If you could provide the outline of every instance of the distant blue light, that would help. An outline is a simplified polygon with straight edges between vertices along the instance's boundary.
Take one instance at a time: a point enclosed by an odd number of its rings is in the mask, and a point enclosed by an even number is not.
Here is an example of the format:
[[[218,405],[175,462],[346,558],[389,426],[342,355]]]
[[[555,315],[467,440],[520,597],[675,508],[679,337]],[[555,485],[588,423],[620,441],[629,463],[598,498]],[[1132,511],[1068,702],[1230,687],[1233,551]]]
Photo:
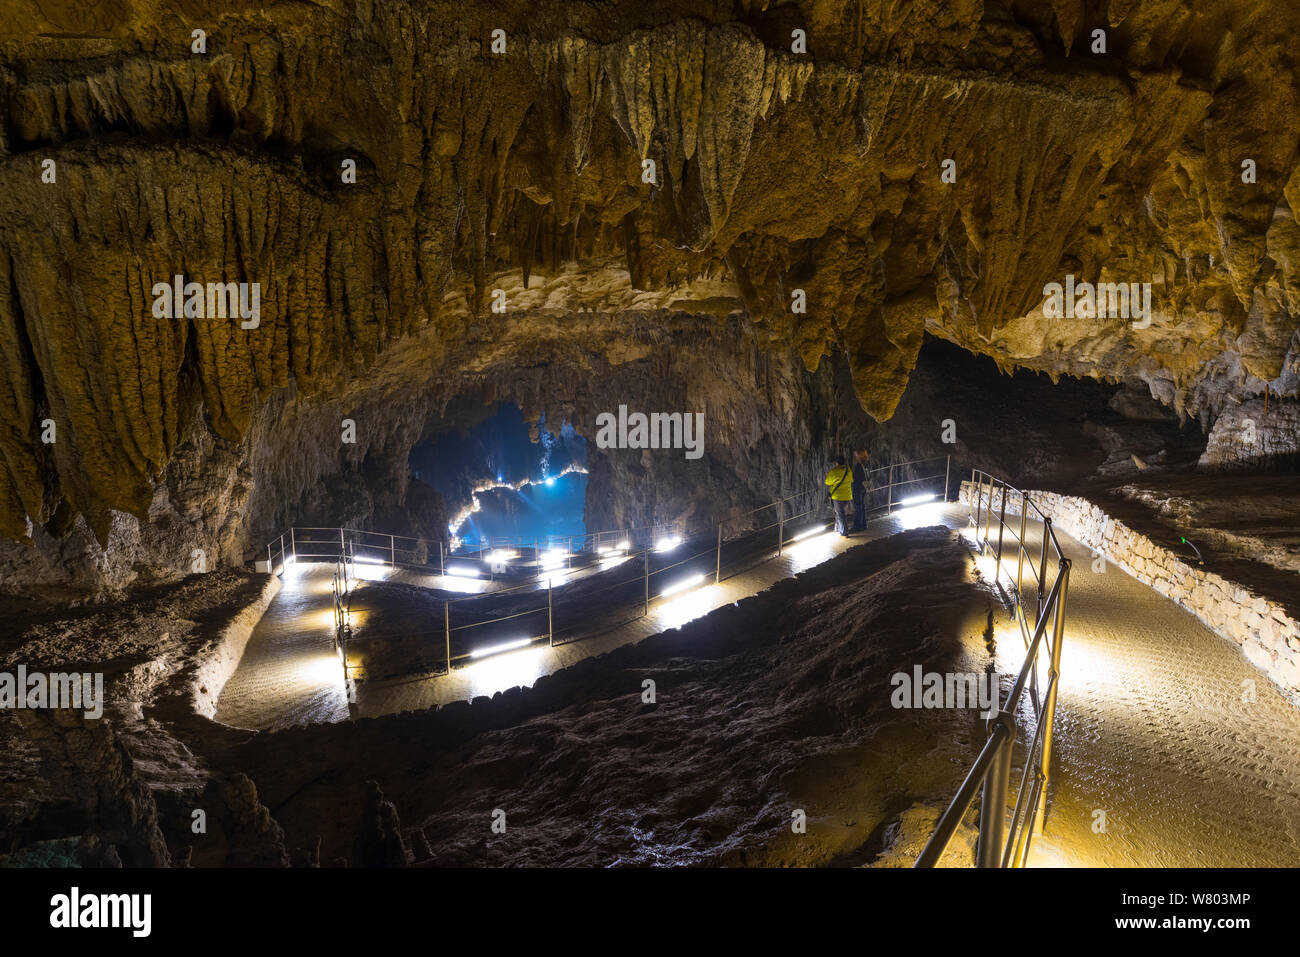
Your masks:
[[[555,478],[556,477],[552,476],[545,479],[545,483],[547,486],[551,486],[555,483]]]

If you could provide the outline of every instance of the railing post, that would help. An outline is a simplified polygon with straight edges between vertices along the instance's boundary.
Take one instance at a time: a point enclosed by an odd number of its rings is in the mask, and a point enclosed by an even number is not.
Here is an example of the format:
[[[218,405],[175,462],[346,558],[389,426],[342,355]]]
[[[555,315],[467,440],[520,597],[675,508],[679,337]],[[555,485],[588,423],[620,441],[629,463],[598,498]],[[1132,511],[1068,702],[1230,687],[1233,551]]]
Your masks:
[[[1027,509],[1025,493],[1021,491],[1021,519],[1017,550],[1018,554],[1016,585],[1017,606],[1020,610],[1023,618],[1023,592],[1022,577],[1024,553],[1025,553],[1024,540],[1026,529],[1026,521]]]
[[[950,475],[951,455],[949,454],[946,458],[945,473],[945,479],[944,502],[946,504],[948,500],[950,483]]]
[[[894,465],[891,463],[889,467],[889,484],[888,491],[887,516],[892,514],[892,497],[893,487]]]
[[[390,541],[390,566],[395,566],[395,537],[391,534],[389,535]]]
[[[444,548],[443,543],[440,539],[438,542],[439,552],[439,570],[440,577],[445,577],[445,569]]]
[[[993,501],[994,479],[990,473],[989,480],[988,503],[985,512],[985,529],[982,541],[986,546],[991,532],[991,520]]]
[[[1038,813],[1035,818],[1037,834],[1043,834],[1046,811],[1047,791],[1050,775],[1050,763],[1052,748],[1054,715],[1060,679],[1060,665],[1071,563],[1071,559],[1062,559],[1060,563],[1059,580],[1060,584],[1055,610],[1048,693],[1043,716],[1043,743],[1040,773],[1042,784],[1039,800]]]
[[[1006,807],[1010,780],[1013,733],[999,747],[984,779],[979,819],[979,828],[976,859],[978,867],[1000,867],[1005,836]],[[998,723],[1010,721],[1014,730],[1014,720],[1009,713],[1000,713],[989,719],[990,734]]]
[[[547,613],[548,611],[548,637],[549,645],[552,649],[554,646],[552,600],[552,583],[553,579],[548,578],[547,596],[548,600]]]
[[[1001,572],[1001,563],[1003,544],[1003,537],[1005,526],[1005,516],[1007,493],[1007,487],[1003,486],[1001,494],[999,529],[995,563],[996,561],[995,582],[996,582]]]
[[[975,496],[975,527],[978,538],[978,529],[980,521],[979,514],[979,491],[982,490],[982,478],[978,486],[976,484],[976,470],[972,467],[972,476],[971,480],[972,492]],[[970,516],[971,510],[971,501],[968,495],[968,517]]]
[[[784,540],[784,500],[778,503],[778,524],[779,528],[778,535],[778,557],[782,557]]]
[[[445,648],[446,652],[447,673],[450,677],[452,670],[451,659],[450,636],[450,601],[444,601]]]
[[[722,536],[722,525],[719,524],[717,530],[717,546],[716,557],[715,580],[715,584],[720,583],[721,554]]]
[[[296,560],[296,548],[295,531],[292,525],[290,529],[291,547],[291,553]],[[282,559],[283,557],[283,543],[282,545],[283,534],[281,537],[281,545]]]
[[[1050,517],[1044,517],[1040,555],[1040,563],[1036,601],[1036,618],[1034,623],[1035,627],[1042,616],[1047,591],[1045,578],[1046,570],[1047,542],[1050,537],[1050,532],[1052,524]]]
[[[649,611],[649,549],[648,544],[643,554],[644,554],[645,595],[644,611],[644,615],[648,617]]]

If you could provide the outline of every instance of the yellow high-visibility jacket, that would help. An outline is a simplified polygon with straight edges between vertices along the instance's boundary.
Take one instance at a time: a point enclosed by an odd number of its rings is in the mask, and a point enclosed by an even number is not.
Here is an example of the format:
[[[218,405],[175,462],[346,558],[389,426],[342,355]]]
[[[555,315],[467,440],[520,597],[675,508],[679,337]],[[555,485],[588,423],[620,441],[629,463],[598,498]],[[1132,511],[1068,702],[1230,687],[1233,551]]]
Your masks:
[[[832,489],[831,498],[835,501],[852,501],[852,474],[849,465],[834,467],[826,476],[824,484]]]

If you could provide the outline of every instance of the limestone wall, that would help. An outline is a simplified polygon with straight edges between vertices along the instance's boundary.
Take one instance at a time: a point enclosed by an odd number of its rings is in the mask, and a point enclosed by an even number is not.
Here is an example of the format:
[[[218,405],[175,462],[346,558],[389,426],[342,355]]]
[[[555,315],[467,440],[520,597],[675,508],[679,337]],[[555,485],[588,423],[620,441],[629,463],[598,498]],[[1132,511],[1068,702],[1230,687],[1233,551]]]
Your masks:
[[[1185,608],[1216,633],[1236,643],[1247,659],[1265,671],[1295,702],[1300,703],[1300,625],[1278,604],[1187,560],[1113,518],[1086,499],[1030,489],[1026,493],[1052,520],[1054,525],[1146,585]],[[961,486],[960,501],[968,504],[977,493],[973,484],[966,480]],[[1007,515],[1019,514],[1019,497],[1012,493],[1007,500]],[[991,494],[994,511],[1001,508],[1001,489]],[[981,496],[983,508],[988,506],[990,497],[986,489]]]

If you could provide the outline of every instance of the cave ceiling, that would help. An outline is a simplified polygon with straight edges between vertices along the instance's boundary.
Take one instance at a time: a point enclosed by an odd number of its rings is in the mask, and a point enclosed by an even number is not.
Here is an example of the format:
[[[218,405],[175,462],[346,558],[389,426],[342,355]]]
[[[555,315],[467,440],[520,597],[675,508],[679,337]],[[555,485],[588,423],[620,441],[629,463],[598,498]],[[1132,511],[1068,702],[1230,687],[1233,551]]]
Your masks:
[[[0,533],[18,539],[62,512],[82,514],[99,528],[113,508],[143,516],[156,481],[199,411],[217,437],[239,443],[270,395],[291,385],[306,399],[382,373],[386,357],[401,352],[408,381],[433,380],[448,363],[534,362],[518,324],[532,316],[582,346],[587,314],[694,314],[703,325],[742,315],[813,370],[828,354],[844,355],[862,408],[880,420],[894,413],[926,334],[994,358],[1002,368],[1146,382],[1155,396],[1184,415],[1213,415],[1227,394],[1295,394],[1300,120],[1300,9],[1293,1],[1202,3],[1184,0],[1009,2],[480,2],[3,0],[0,12]],[[258,324],[157,315],[155,285],[174,278],[261,284]],[[1149,321],[1047,315],[1044,288],[1066,280],[1152,284]],[[510,314],[512,334],[494,345],[494,306]],[[61,431],[57,443],[40,439],[46,419]]]

